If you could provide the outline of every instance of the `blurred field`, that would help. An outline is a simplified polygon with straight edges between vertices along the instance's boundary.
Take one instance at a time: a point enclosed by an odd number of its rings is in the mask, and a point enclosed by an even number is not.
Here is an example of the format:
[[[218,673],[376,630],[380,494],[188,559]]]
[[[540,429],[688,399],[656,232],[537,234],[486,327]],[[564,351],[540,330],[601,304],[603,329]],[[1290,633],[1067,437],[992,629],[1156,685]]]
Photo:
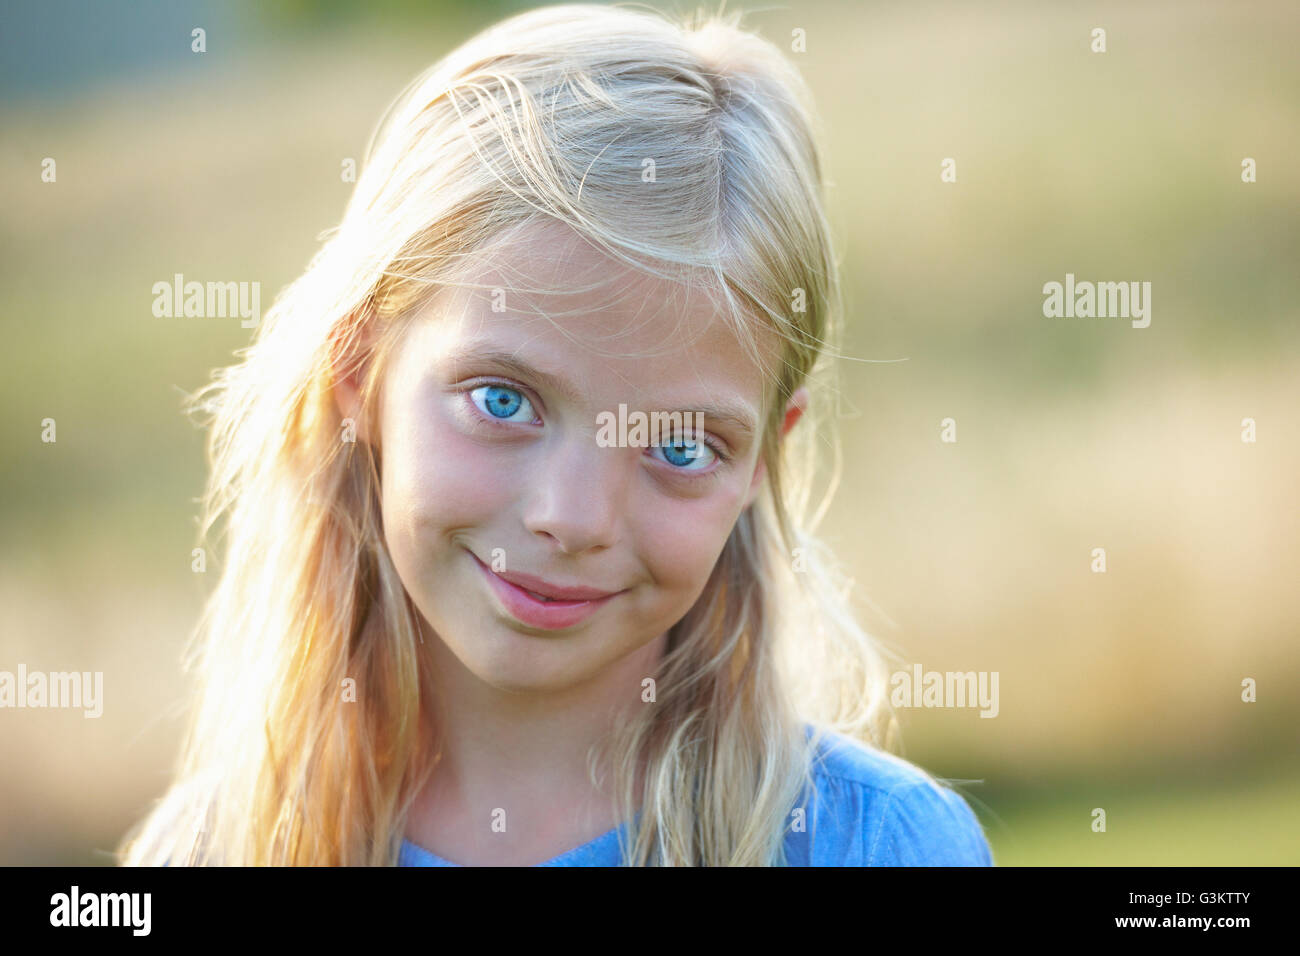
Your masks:
[[[754,13],[750,22],[787,49],[792,28],[807,30],[808,52],[795,56],[820,105],[850,308],[848,355],[893,363],[841,362],[845,477],[826,529],[857,578],[872,625],[902,659],[931,669],[999,671],[1002,713],[990,721],[969,710],[906,713],[905,754],[942,776],[985,782],[967,787],[1002,864],[1272,864],[1300,862],[1300,652],[1300,513],[1294,496],[1300,467],[1300,175],[1300,62],[1294,54],[1300,11],[1294,3],[1141,3],[1075,7],[1029,4],[796,5]],[[178,659],[209,582],[189,570],[204,470],[201,435],[179,417],[180,399],[248,340],[237,319],[154,319],[150,286],[173,275],[262,282],[262,307],[301,270],[347,200],[340,161],[361,155],[379,113],[409,79],[494,14],[318,23],[282,3],[274,19],[246,15],[207,54],[47,96],[6,96],[0,118],[0,312],[5,322],[0,479],[1,668],[104,670],[106,709],[98,722],[62,712],[0,712],[0,863],[95,863],[165,783],[186,699]],[[1070,272],[1082,279],[1152,281],[1153,323],[1140,331],[1117,319],[1044,319],[1041,286]],[[1088,53],[1091,27],[1107,27],[1109,53]],[[58,444],[40,443],[40,420],[58,419]],[[58,159],[58,183],[40,183],[42,157]],[[1092,548],[1107,548],[1108,574],[1089,572]],[[1242,157],[1259,161],[1259,183],[1240,182]],[[939,182],[940,159],[957,159],[958,183]],[[1258,703],[1240,702],[1241,678],[1258,680]],[[1258,420],[1258,444],[1240,442],[1242,418]],[[1091,833],[1089,812],[1107,808],[1108,833]],[[937,440],[945,417],[957,420],[957,445]]]
[[[1284,777],[1195,782],[1187,781],[1181,788],[1141,789],[1125,784],[1097,786],[1094,782],[1078,790],[1008,798],[997,802],[998,819],[985,824],[998,866],[1051,866],[1066,863],[1079,866],[1294,866],[1300,857],[1300,837],[1294,825],[1295,801],[1300,775],[1293,771]],[[1093,808],[1099,806],[1107,810],[1107,829],[1103,834],[1091,830]]]

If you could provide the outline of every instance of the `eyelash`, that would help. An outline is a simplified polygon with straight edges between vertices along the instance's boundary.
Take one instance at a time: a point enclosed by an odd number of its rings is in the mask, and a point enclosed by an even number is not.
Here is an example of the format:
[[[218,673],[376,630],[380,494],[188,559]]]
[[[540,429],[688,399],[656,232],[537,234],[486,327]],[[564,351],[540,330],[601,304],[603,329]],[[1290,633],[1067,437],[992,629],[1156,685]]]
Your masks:
[[[505,379],[481,379],[465,384],[462,388],[462,393],[479,418],[505,427],[521,423],[507,423],[484,414],[470,397],[470,393],[479,388],[488,387],[506,388],[523,394],[533,406],[535,411],[538,403],[529,390],[518,384]],[[720,465],[728,464],[731,460],[731,455],[716,442],[705,437],[701,442],[714,453]],[[682,477],[693,479],[702,479],[711,477],[716,473],[717,468],[706,472],[693,473],[682,469],[673,470]]]
[[[506,380],[492,379],[483,379],[468,383],[462,387],[462,393],[469,404],[480,419],[487,421],[494,425],[502,425],[507,426],[524,424],[519,422],[510,423],[485,413],[478,408],[472,397],[472,392],[478,389],[496,387],[514,391],[525,397],[532,407],[536,417],[540,418],[537,409],[540,404],[529,390],[515,383]]]

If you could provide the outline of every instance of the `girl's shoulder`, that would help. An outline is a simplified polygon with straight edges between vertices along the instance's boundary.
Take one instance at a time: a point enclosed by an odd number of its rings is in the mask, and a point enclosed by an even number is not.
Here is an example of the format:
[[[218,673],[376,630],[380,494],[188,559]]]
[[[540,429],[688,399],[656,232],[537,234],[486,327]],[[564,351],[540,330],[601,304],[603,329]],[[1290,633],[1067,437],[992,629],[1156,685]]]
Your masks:
[[[812,784],[784,842],[789,865],[840,866],[993,866],[992,853],[978,819],[962,796],[915,765],[838,733],[822,730],[814,753],[811,769]]]

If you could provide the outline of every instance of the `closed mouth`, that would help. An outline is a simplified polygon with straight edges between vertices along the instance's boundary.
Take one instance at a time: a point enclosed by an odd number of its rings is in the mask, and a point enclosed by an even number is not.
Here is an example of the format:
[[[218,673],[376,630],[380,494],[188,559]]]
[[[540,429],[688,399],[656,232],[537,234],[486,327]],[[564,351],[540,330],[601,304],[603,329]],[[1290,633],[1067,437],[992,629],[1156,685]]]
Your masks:
[[[538,577],[524,573],[509,571],[495,571],[474,555],[476,561],[490,573],[514,586],[538,601],[546,603],[562,603],[577,604],[609,598],[624,590],[605,590],[579,585],[567,585],[555,584]]]
[[[516,572],[494,572],[471,551],[471,555],[480,568],[501,610],[516,622],[528,628],[546,632],[564,631],[577,626],[589,619],[626,590],[606,591],[583,586],[557,585],[533,576]]]

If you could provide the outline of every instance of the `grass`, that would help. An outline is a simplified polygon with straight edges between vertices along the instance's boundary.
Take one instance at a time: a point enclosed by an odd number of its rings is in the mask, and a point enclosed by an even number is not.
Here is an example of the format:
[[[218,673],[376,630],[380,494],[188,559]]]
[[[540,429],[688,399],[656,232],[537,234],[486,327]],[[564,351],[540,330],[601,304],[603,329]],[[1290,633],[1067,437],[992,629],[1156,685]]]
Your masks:
[[[1294,866],[1300,863],[1300,818],[1295,797],[1300,791],[1300,774],[1290,768],[1286,774],[1265,778],[1226,781],[1208,788],[1200,782],[1146,789],[1110,788],[1108,793],[1078,789],[1019,797],[1011,793],[996,801],[998,821],[979,809],[998,866]],[[1092,811],[1097,805],[1106,810],[1106,832],[1092,832]]]

